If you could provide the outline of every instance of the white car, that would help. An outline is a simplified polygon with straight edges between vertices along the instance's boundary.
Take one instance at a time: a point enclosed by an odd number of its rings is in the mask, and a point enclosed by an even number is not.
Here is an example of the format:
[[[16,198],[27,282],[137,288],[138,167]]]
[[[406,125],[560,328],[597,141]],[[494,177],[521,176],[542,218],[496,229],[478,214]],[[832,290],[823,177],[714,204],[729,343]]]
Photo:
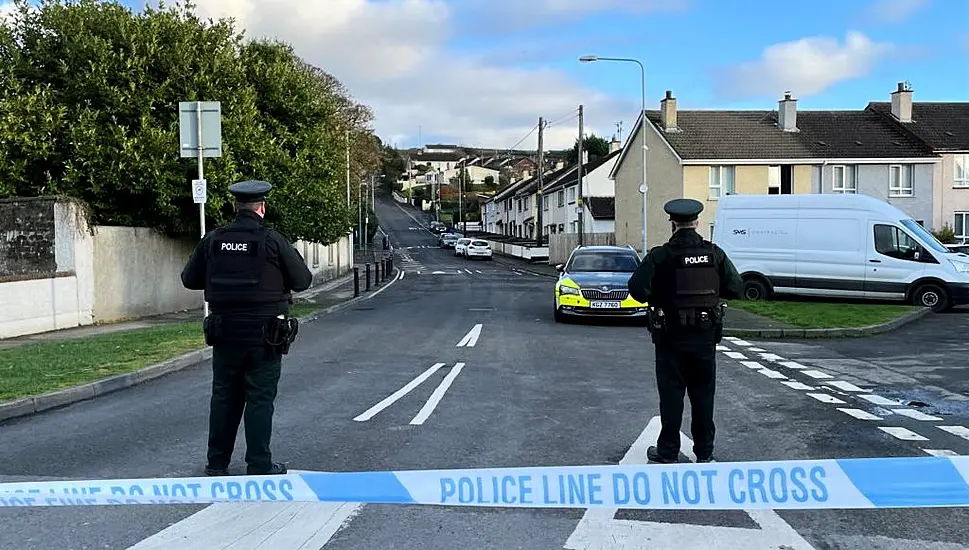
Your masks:
[[[488,260],[492,260],[492,250],[489,243],[486,241],[478,239],[471,239],[469,243],[464,248],[464,255],[466,259],[479,258],[484,258]]]
[[[454,255],[457,256],[461,255],[465,255],[467,245],[473,240],[469,238],[459,238],[454,245]]]

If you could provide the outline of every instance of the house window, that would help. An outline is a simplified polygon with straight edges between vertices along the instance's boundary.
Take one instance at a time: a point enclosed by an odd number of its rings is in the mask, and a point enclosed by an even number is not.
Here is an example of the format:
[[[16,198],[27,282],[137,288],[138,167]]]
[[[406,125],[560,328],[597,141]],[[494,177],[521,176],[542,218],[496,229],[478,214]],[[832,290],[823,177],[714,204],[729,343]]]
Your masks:
[[[563,233],[565,231],[565,227],[564,224],[560,224],[562,223],[558,224],[558,231],[559,233]]]
[[[576,202],[576,188],[571,186],[568,190],[568,200],[569,204],[572,204]]]
[[[541,199],[540,198],[544,212],[549,210],[549,198],[548,196],[543,194],[544,195],[540,195]]]
[[[914,173],[913,166],[909,165],[891,165],[889,168],[889,197],[910,197],[914,195]]]
[[[710,200],[716,200],[721,196],[728,194],[735,194],[735,183],[734,178],[735,172],[733,166],[710,166],[709,197]]]
[[[772,195],[783,194],[793,194],[793,165],[784,165],[782,166],[768,166],[768,186],[769,184],[768,194]]]
[[[969,187],[969,154],[962,154],[958,155],[954,155],[954,181],[953,186],[959,188],[965,188]]]
[[[570,230],[573,234],[578,232],[578,222],[579,221],[575,220],[570,222]]]
[[[955,238],[961,241],[969,238],[969,212],[955,212],[954,227]]]
[[[559,190],[557,194],[558,202],[558,207],[563,207],[565,203],[565,191],[563,190]]]
[[[833,167],[833,192],[838,193],[857,193],[857,166],[851,165],[852,166],[838,165]]]

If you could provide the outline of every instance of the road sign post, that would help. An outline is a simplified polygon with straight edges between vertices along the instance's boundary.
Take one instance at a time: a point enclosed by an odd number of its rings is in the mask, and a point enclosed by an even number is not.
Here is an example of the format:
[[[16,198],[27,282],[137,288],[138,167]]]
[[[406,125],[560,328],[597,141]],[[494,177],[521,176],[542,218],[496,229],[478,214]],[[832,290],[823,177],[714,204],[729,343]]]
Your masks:
[[[204,157],[222,157],[221,116],[221,102],[198,102],[179,102],[180,144],[180,156],[184,158],[197,157],[198,167],[198,179],[192,181],[193,202],[199,204],[200,236],[204,237],[206,232],[205,213],[205,205],[207,201],[207,184],[204,178]],[[203,301],[203,316],[208,316],[208,303]]]

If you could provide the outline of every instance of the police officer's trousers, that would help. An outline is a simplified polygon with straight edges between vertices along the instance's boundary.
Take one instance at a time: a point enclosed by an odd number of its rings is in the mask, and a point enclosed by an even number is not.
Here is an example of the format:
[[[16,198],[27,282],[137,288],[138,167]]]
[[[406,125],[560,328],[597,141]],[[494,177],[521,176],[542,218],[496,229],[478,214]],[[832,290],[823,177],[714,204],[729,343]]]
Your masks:
[[[657,450],[661,456],[676,459],[680,449],[680,434],[684,404],[684,391],[689,395],[692,416],[691,433],[694,443],[693,451],[699,461],[712,456],[715,431],[713,416],[716,379],[716,357],[715,344],[709,341],[668,341],[664,339],[655,343],[655,363],[662,429],[657,442]]]
[[[253,475],[268,472],[272,464],[270,446],[274,406],[281,369],[281,353],[267,346],[242,346],[227,344],[213,346],[213,377],[210,410],[208,450],[208,467],[217,469],[226,468],[230,461],[240,422],[244,414],[246,445],[245,461],[248,465],[248,473]]]

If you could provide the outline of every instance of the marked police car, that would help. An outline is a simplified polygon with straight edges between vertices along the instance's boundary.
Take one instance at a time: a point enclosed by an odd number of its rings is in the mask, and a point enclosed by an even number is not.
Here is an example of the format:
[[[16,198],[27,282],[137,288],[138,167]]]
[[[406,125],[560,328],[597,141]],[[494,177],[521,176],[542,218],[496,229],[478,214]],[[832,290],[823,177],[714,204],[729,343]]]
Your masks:
[[[554,317],[556,322],[562,322],[569,318],[578,317],[630,317],[647,319],[647,304],[641,303],[629,296],[627,282],[639,265],[640,257],[635,250],[627,246],[578,246],[572,253],[566,263],[557,265],[556,269],[561,272],[554,290]]]

